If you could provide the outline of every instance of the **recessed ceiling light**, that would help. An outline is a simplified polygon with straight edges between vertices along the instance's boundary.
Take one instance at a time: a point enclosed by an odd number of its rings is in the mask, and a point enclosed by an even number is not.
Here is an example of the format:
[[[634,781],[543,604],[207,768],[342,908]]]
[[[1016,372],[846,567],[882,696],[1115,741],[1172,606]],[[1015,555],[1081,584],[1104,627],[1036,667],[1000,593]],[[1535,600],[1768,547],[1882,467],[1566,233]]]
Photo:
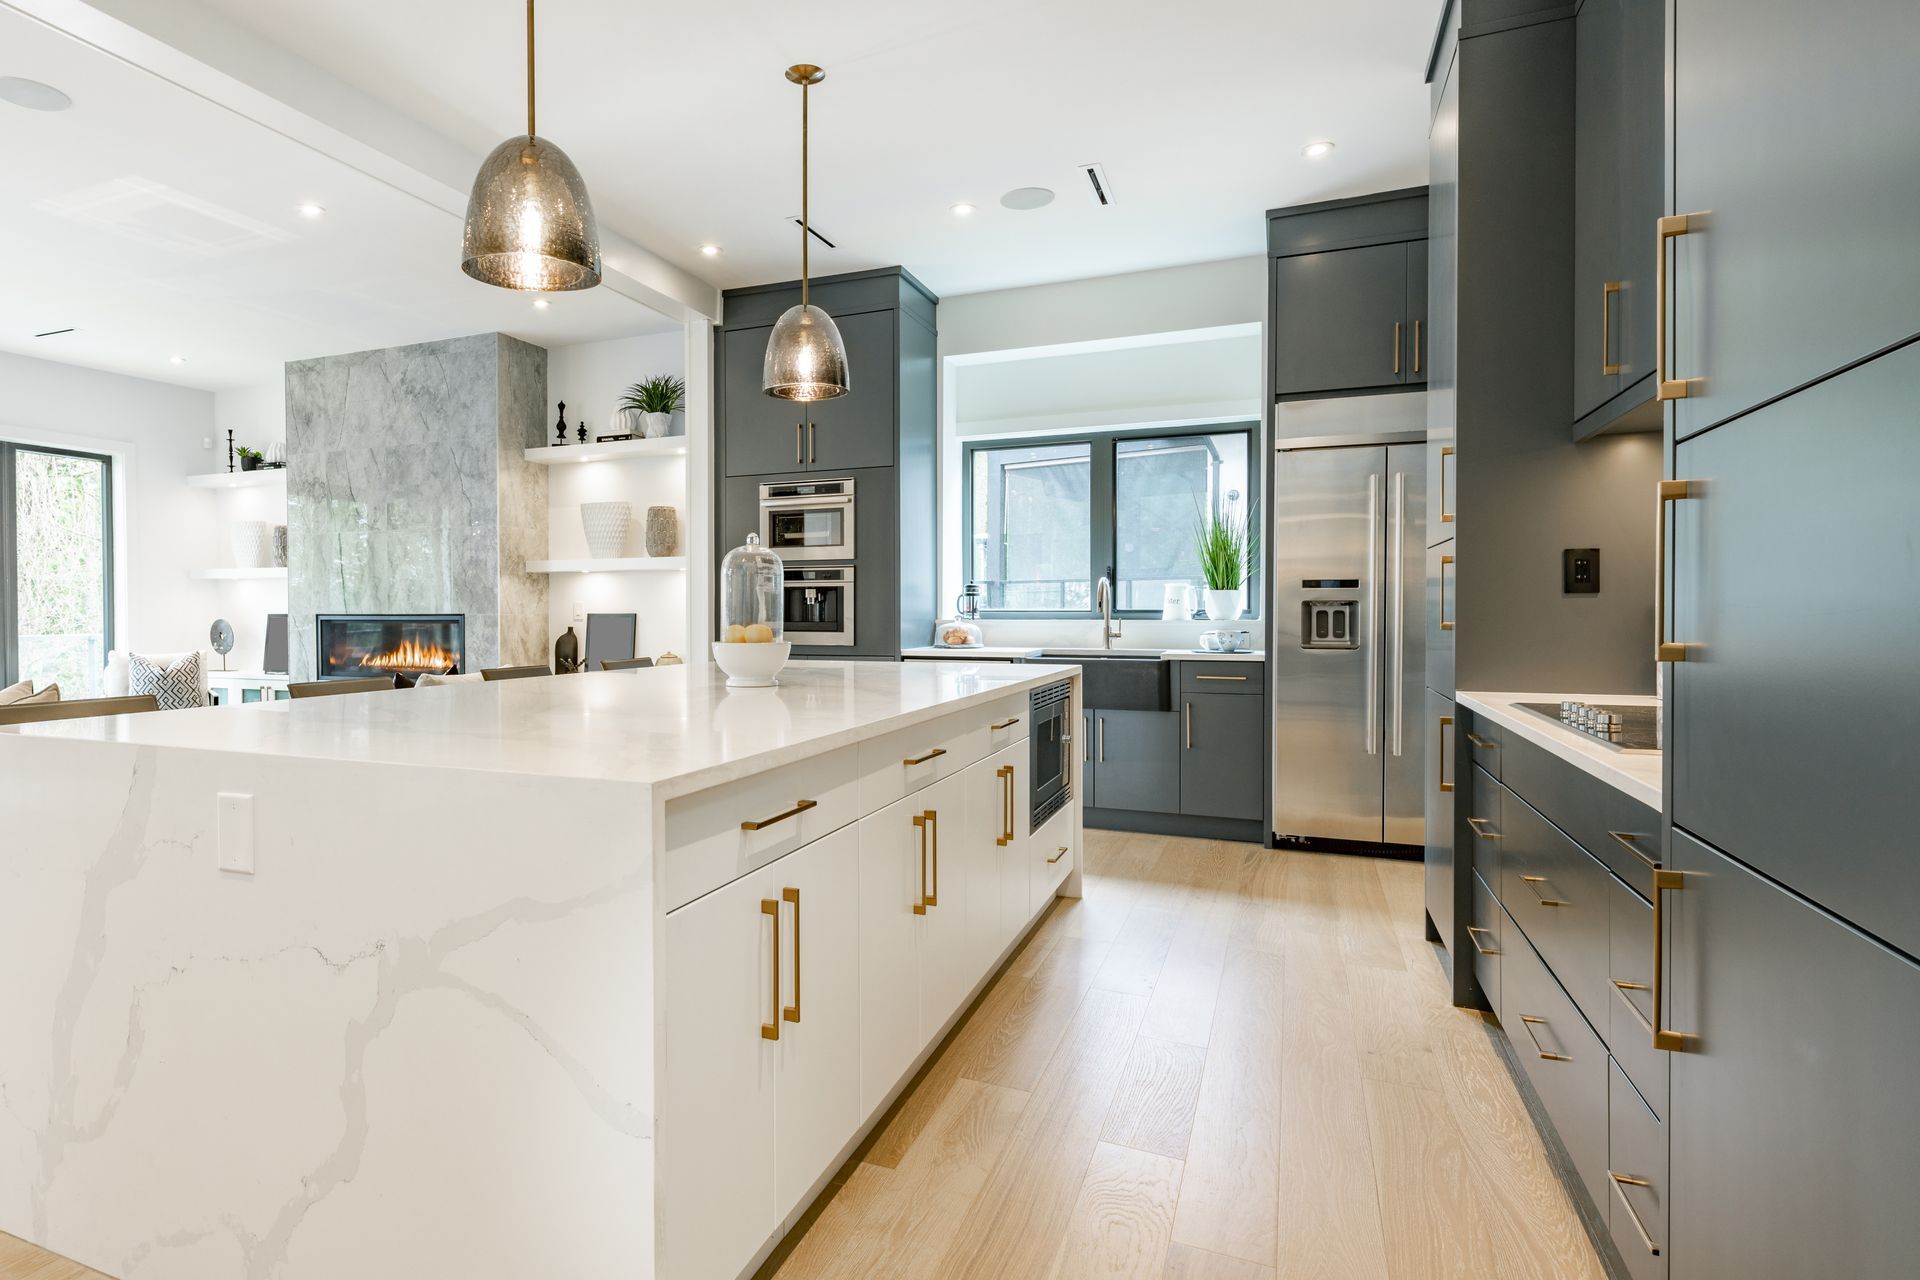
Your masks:
[[[16,77],[0,77],[0,100],[31,110],[53,112],[66,110],[73,104],[69,95],[54,87],[37,81]]]
[[[177,354],[169,356],[169,363],[175,365],[182,365],[186,363],[185,357]]]
[[[975,211],[975,206],[968,202],[959,202],[951,205],[951,211],[955,216],[964,217],[972,215]]]
[[[534,308],[540,310],[545,310],[550,307],[550,303],[548,299],[544,298],[535,298],[532,303]]]
[[[1024,211],[1038,209],[1052,203],[1056,196],[1052,190],[1042,187],[1022,187],[1010,191],[1001,197],[1000,203],[1007,209]]]
[[[1330,153],[1335,149],[1335,145],[1332,141],[1324,140],[1316,140],[1306,145],[1301,153],[1308,158],[1320,158]]]
[[[699,246],[700,253],[705,256],[710,257],[718,256],[721,252],[720,246],[710,243],[705,243]]]
[[[318,219],[324,216],[325,212],[324,206],[312,201],[307,201],[299,205],[298,210],[301,216],[310,219]]]

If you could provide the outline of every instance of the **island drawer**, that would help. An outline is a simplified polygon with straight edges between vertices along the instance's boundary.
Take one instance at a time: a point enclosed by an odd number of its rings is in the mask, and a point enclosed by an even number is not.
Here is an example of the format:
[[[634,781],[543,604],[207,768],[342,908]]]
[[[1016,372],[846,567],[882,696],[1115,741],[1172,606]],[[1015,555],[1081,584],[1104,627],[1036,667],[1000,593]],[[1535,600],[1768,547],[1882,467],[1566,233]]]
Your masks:
[[[1651,1017],[1653,920],[1652,905],[1616,878],[1610,883],[1610,1008],[1607,1022],[1601,1026],[1617,1063],[1657,1115],[1667,1114],[1669,1090],[1669,1052],[1653,1048]]]
[[[1471,922],[1467,927],[1468,940],[1474,951],[1473,963],[1476,979],[1495,1017],[1501,1017],[1502,1001],[1500,966],[1501,958],[1501,926],[1504,916],[1497,897],[1476,869],[1472,874]]]
[[[1606,782],[1528,740],[1511,733],[1503,740],[1501,781],[1643,895],[1651,892],[1651,868],[1661,860],[1661,814]]]
[[[1183,659],[1178,664],[1179,690],[1183,693],[1231,693],[1262,694],[1265,688],[1265,667],[1263,662],[1244,660],[1191,661]]]
[[[1028,838],[1027,847],[1030,860],[1030,916],[1044,910],[1076,863],[1075,847],[1074,806],[1069,805],[1060,809]]]
[[[1503,905],[1589,1020],[1595,1027],[1606,1027],[1609,1016],[1610,880],[1607,869],[1518,797],[1508,793],[1502,796],[1502,821],[1500,894]]]
[[[1523,935],[1507,921],[1503,930],[1501,1026],[1595,1206],[1605,1206],[1608,1195],[1608,1056],[1604,1046]]]
[[[1466,722],[1465,736],[1471,748],[1472,761],[1495,779],[1501,778],[1501,753],[1505,730],[1486,716],[1468,712],[1464,718]]]
[[[858,748],[849,746],[666,802],[662,910],[671,911],[860,818]]]
[[[860,779],[859,797],[862,814],[876,812],[928,785],[954,775],[996,751],[1025,738],[1030,715],[1029,694],[1023,691],[970,709],[900,729],[858,744]]]
[[[1632,1280],[1663,1280],[1667,1276],[1666,1243],[1668,1236],[1668,1139],[1663,1124],[1615,1061],[1609,1074],[1608,1170],[1609,1200],[1598,1207],[1607,1219],[1613,1238]]]

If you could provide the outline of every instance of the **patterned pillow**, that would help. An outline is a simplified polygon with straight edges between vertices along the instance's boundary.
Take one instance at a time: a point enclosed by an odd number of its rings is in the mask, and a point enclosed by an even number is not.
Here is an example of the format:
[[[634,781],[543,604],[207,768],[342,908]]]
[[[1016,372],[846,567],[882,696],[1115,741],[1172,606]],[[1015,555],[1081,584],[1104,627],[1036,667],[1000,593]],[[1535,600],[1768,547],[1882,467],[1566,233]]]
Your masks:
[[[200,688],[200,653],[192,652],[175,657],[170,663],[164,664],[137,653],[129,655],[129,693],[134,696],[149,695],[155,696],[160,710],[189,709],[204,705]]]
[[[23,680],[13,685],[0,689],[0,706],[10,705],[31,695],[33,691],[33,685],[31,680]]]

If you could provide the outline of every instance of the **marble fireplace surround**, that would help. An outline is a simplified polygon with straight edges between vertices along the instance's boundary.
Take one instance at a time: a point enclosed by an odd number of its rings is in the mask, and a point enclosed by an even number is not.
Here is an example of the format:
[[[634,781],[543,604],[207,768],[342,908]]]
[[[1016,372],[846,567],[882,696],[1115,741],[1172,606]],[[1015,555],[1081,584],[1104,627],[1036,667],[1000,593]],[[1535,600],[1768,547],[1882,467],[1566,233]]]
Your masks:
[[[543,442],[548,354],[543,349],[496,332],[296,362],[286,366],[289,548],[288,593],[292,679],[314,679],[317,614],[465,614],[466,669],[544,661],[548,610],[546,578],[525,572],[526,563],[547,553],[547,478],[543,469],[525,462],[523,449]]]

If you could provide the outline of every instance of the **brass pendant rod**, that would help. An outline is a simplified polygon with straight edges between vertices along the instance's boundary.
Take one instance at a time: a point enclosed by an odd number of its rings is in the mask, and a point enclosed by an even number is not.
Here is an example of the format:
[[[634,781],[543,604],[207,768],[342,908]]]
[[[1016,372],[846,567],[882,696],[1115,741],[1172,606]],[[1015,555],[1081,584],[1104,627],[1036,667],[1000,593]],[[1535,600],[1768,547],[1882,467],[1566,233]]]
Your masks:
[[[803,208],[802,217],[802,248],[803,252],[802,303],[803,309],[808,303],[808,291],[810,255],[809,202],[809,155],[808,151],[809,133],[809,85],[803,80],[802,85],[803,102],[802,185]]]
[[[531,139],[536,133],[535,120],[535,0],[527,0],[527,134]]]

